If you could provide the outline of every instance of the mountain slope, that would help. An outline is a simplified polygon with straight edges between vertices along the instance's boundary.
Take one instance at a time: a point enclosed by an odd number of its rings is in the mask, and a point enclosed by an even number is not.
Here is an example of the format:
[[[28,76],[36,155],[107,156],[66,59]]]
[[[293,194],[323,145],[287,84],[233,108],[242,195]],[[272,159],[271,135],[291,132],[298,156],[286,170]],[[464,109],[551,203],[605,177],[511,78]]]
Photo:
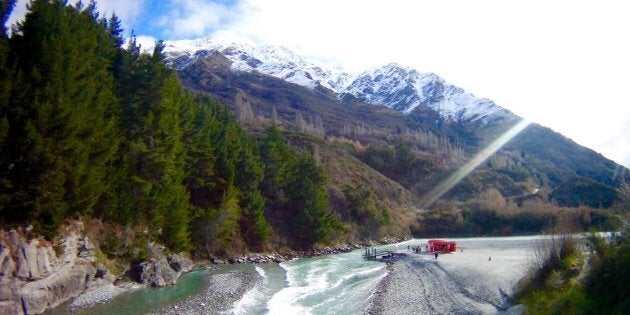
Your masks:
[[[294,123],[298,114],[308,120],[312,120],[317,116],[321,117],[327,133],[341,135],[344,129],[360,125],[367,125],[373,129],[390,129],[394,126],[413,128],[415,124],[412,120],[397,112],[383,107],[358,103],[347,105],[339,102],[335,93],[328,89],[320,87],[312,90],[292,83],[256,72],[234,71],[231,60],[223,54],[216,51],[209,52],[207,56],[190,64],[185,68],[179,71],[180,78],[185,85],[191,89],[209,93],[229,104],[234,105],[236,99],[244,97],[246,102],[251,106],[255,114],[270,118],[274,106],[280,119],[287,123]]]
[[[421,72],[395,64],[391,64],[353,76],[342,71],[333,71],[306,61],[285,48],[219,43],[207,40],[201,40],[167,43],[168,62],[179,69],[180,78],[189,89],[209,93],[235,107],[237,103],[246,103],[256,115],[269,120],[275,107],[278,118],[287,126],[294,126],[299,119],[321,127],[317,132],[322,135],[346,137],[364,147],[382,148],[393,147],[398,140],[408,143],[416,157],[425,156],[416,161],[431,160],[444,162],[428,164],[440,167],[424,171],[422,178],[399,176],[407,187],[421,194],[431,189],[492,141],[521,119],[488,99],[481,99],[446,82],[435,74]],[[614,189],[630,179],[627,169],[547,128],[533,124],[496,153],[491,162],[483,164],[446,197],[458,200],[467,200],[490,188],[497,188],[506,196],[526,195],[530,186],[547,186],[552,190],[575,178],[582,177]],[[358,158],[364,155],[360,150],[354,153]]]

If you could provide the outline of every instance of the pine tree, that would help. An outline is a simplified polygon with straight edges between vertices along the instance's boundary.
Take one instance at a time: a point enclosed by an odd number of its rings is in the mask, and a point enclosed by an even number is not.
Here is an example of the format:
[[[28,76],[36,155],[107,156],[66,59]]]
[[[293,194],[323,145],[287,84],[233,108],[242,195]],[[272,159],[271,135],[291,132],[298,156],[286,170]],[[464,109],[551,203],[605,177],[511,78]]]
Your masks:
[[[2,148],[4,141],[8,135],[9,125],[8,118],[6,114],[9,110],[8,106],[10,98],[12,83],[14,72],[10,64],[9,57],[11,51],[5,25],[15,5],[16,0],[9,1],[4,1],[0,2],[0,30],[0,151]]]
[[[106,218],[127,224],[148,224],[152,236],[159,239],[175,251],[190,249],[189,229],[190,211],[188,190],[184,184],[186,174],[184,168],[186,152],[183,140],[182,108],[189,100],[174,72],[166,67],[163,61],[162,44],[158,42],[152,55],[140,54],[139,48],[133,39],[127,49],[111,56],[120,63],[115,67],[110,68],[116,77],[116,92],[119,96],[121,108],[120,131],[124,141],[118,152],[118,157],[112,164],[114,169],[110,178],[115,183],[110,193],[105,194],[107,206],[99,214]],[[109,43],[115,48],[116,39]]]
[[[114,45],[117,47],[122,47],[124,43],[123,33],[124,31],[121,24],[122,24],[121,20],[119,18],[116,14],[112,13],[112,14],[106,25],[108,30],[109,34],[113,40]]]
[[[242,132],[243,144],[237,164],[237,171],[235,181],[235,186],[240,190],[240,205],[244,215],[241,219],[241,228],[247,243],[253,248],[260,249],[262,245],[266,240],[271,232],[271,228],[264,215],[264,200],[260,191],[260,186],[264,175],[263,166],[255,146],[254,141]]]
[[[11,93],[12,88],[15,77],[15,70],[10,59],[11,50],[5,27],[5,25],[17,1],[13,0],[11,1],[2,1],[0,4],[0,35],[0,214],[4,214],[4,208],[11,202],[12,187],[8,174],[11,163],[6,153],[8,151],[5,146],[9,133],[10,128],[9,117]]]
[[[76,213],[89,214],[105,188],[104,176],[107,166],[117,148],[116,125],[116,99],[112,91],[113,79],[108,70],[108,60],[103,55],[99,38],[104,38],[102,27],[95,21],[93,13],[65,5],[65,1],[33,1],[24,22],[20,25],[18,34],[11,41],[16,55],[19,87],[14,87],[9,120],[11,127],[11,144],[6,148],[12,168],[8,175],[12,183],[13,195],[9,207],[15,218],[38,220],[38,228],[48,236],[55,232],[57,226],[66,216]]]
[[[289,225],[294,235],[304,243],[302,244],[309,246],[318,242],[324,243],[329,241],[333,231],[342,229],[341,225],[329,208],[328,199],[328,194],[326,189],[327,177],[323,169],[317,165],[312,156],[306,154],[302,154],[290,164],[285,188],[288,198],[287,208],[293,211],[292,221]]]
[[[185,168],[186,175],[185,183],[190,193],[190,202],[193,206],[201,208],[207,208],[216,207],[218,204],[212,201],[216,200],[212,193],[216,185],[215,175],[216,161],[215,147],[213,141],[218,133],[220,126],[219,122],[216,118],[216,106],[211,100],[206,97],[193,99],[191,96],[182,108],[182,119],[184,136],[183,139],[187,150]]]
[[[286,144],[283,136],[277,128],[273,127],[267,129],[263,135],[260,152],[262,158],[264,163],[264,177],[261,188],[267,199],[273,202],[281,202],[282,196],[281,190],[284,184],[287,167],[292,158],[292,153],[290,149]]]

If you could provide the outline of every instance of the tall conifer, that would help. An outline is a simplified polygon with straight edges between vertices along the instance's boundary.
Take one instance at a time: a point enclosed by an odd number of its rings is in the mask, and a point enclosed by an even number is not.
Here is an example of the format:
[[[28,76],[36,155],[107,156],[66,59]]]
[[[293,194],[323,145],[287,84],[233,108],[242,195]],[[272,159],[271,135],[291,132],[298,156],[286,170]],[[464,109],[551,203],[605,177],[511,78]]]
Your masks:
[[[12,42],[18,61],[18,76],[22,78],[21,95],[12,97],[11,138],[13,145],[8,148],[12,169],[10,175],[14,191],[10,208],[13,213],[21,213],[31,219],[37,219],[43,232],[51,235],[63,218],[72,213],[89,213],[105,187],[104,178],[106,167],[117,147],[115,115],[117,101],[113,93],[113,79],[108,70],[108,60],[103,58],[100,39],[104,32],[94,18],[93,12],[81,11],[74,7],[66,6],[65,1],[36,1],[31,2],[30,10]]]

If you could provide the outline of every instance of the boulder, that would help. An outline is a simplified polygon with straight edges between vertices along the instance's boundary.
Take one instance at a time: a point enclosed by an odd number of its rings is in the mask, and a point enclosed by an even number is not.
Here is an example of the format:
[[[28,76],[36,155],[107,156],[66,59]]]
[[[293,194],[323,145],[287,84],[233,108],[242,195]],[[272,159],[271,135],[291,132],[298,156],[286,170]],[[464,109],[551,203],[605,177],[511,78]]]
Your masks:
[[[183,273],[188,272],[194,267],[193,262],[189,259],[179,254],[170,254],[167,258],[170,267],[177,272]]]
[[[177,272],[170,268],[165,258],[161,259],[151,259],[148,261],[142,262],[134,266],[134,275],[133,279],[138,282],[143,284],[147,284],[154,287],[162,287],[176,283],[178,276]]]
[[[170,254],[167,259],[163,252],[163,246],[157,245],[150,245],[150,260],[135,264],[130,271],[130,276],[133,280],[143,284],[147,284],[154,287],[162,287],[176,284],[178,279],[181,274],[190,271],[194,265],[189,259],[177,254]]]
[[[77,250],[78,250],[77,256],[80,257],[87,259],[90,261],[94,262],[96,260],[95,255],[95,251],[96,247],[94,245],[87,236],[82,237],[78,242],[78,246]]]

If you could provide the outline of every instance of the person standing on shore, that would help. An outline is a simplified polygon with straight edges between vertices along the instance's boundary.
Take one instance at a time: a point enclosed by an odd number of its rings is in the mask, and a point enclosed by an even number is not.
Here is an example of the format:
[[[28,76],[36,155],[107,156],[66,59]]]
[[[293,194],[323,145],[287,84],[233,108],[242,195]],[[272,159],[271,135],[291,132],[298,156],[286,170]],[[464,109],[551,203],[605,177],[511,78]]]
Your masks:
[[[438,252],[437,251],[433,254],[435,255],[435,259],[439,258],[438,257]]]

